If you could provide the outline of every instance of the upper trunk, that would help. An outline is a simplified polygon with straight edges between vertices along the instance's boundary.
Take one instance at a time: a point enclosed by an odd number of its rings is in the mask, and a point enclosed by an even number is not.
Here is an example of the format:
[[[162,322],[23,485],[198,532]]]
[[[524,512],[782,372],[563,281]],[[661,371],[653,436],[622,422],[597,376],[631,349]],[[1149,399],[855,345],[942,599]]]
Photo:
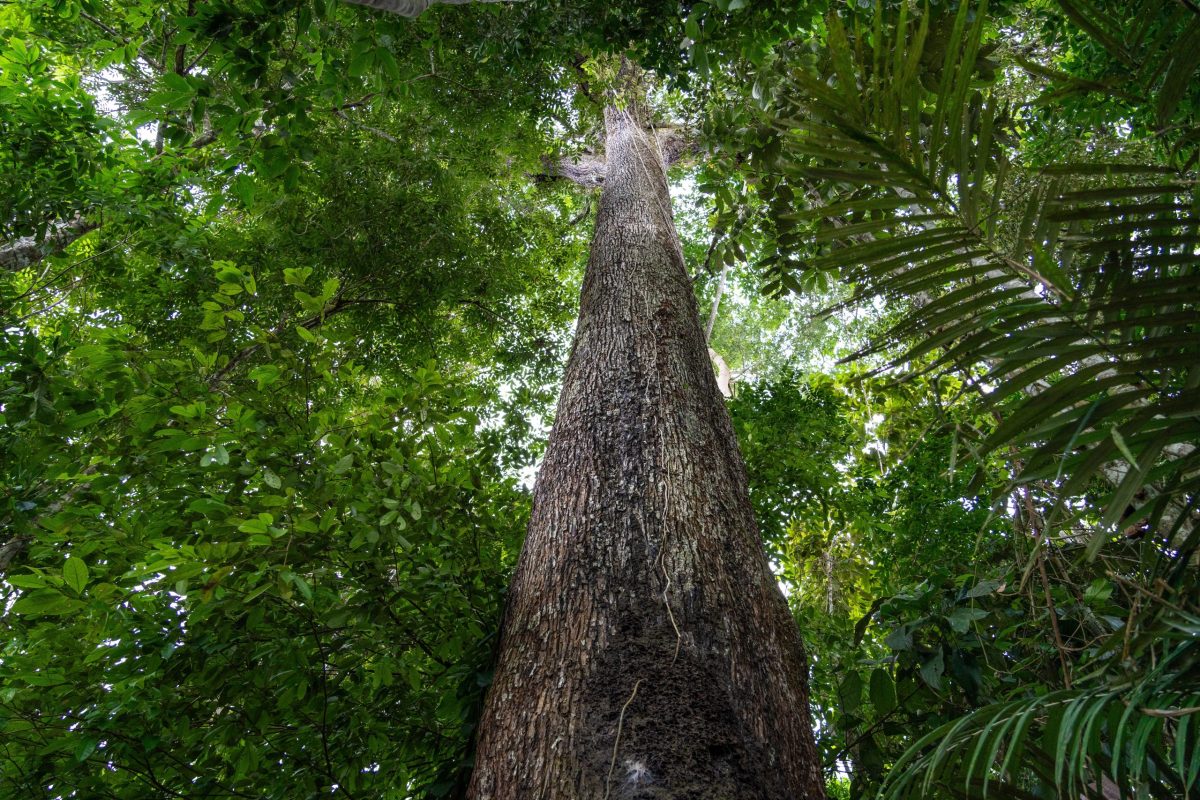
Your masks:
[[[600,800],[604,798],[732,798],[786,800],[824,796],[808,713],[805,662],[797,631],[766,560],[749,503],[744,469],[729,417],[713,376],[696,303],[672,219],[665,169],[658,149],[643,128],[638,101],[605,110],[607,168],[574,342],[546,455],[538,478],[528,535],[510,591],[498,667],[484,709],[469,796],[475,800]]]

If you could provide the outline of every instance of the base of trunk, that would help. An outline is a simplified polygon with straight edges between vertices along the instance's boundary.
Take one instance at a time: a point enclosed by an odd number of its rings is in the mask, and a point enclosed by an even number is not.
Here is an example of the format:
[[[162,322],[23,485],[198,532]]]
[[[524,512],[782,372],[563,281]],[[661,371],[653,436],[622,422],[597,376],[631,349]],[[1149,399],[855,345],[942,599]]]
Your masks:
[[[581,705],[587,711],[583,720],[587,794],[580,795],[619,800],[754,800],[785,796],[766,755],[736,726],[737,715],[725,688],[728,678],[728,664],[716,657],[705,659],[690,650],[677,649],[678,638],[670,627],[618,638],[585,684]]]

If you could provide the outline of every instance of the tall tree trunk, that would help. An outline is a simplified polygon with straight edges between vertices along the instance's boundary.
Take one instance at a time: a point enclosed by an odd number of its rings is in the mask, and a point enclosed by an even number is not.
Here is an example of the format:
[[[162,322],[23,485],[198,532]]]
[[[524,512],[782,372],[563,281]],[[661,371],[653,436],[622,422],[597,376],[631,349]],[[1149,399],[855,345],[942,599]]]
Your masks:
[[[653,138],[643,130],[641,104],[626,93],[625,107],[605,110],[607,166],[575,339],[547,452],[537,482],[528,536],[511,587],[497,670],[485,704],[469,796],[474,800],[604,800],[611,798],[790,800],[824,797],[809,717],[805,659],[797,630],[767,563],[748,499],[746,476],[730,420],[714,379],[696,303],[673,223],[664,165]]]

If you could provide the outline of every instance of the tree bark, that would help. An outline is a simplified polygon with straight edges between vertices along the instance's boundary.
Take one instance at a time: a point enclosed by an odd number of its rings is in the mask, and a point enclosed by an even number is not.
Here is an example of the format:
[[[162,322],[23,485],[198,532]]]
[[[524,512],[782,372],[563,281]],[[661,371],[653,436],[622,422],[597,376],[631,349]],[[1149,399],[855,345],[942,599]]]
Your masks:
[[[0,269],[15,272],[25,269],[36,264],[48,255],[54,255],[60,252],[87,233],[97,228],[98,224],[79,217],[68,221],[54,223],[41,242],[34,236],[23,237],[0,246]]]
[[[536,485],[528,534],[511,587],[495,677],[485,702],[469,794],[472,800],[615,800],[625,798],[732,800],[797,800],[824,797],[809,715],[805,658],[794,621],[769,568],[750,506],[743,462],[710,365],[696,302],[675,231],[661,152],[641,125],[641,105],[626,92],[624,107],[605,110],[607,167],[575,336],[550,441]]]

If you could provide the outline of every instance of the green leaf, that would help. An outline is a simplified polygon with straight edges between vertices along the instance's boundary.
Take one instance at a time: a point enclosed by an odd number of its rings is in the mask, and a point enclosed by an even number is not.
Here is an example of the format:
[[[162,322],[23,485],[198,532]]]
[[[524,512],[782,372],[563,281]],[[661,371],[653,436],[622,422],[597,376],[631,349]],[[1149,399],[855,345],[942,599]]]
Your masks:
[[[1109,581],[1102,578],[1098,578],[1091,583],[1085,591],[1083,596],[1083,600],[1086,604],[1094,606],[1102,603],[1108,600],[1113,594],[1113,584]]]
[[[945,666],[944,661],[943,651],[940,648],[931,655],[925,657],[920,668],[919,673],[923,681],[933,689],[940,690]]]
[[[296,299],[302,306],[306,312],[313,313],[318,313],[323,311],[325,304],[325,300],[314,296],[307,292],[298,290],[295,294]],[[298,329],[303,326],[297,326]]]
[[[13,586],[24,589],[33,589],[44,588],[48,586],[46,579],[41,574],[32,573],[5,575],[2,579]]]
[[[375,49],[359,44],[360,49],[351,59],[348,70],[348,74],[352,77],[361,77],[369,71],[375,60]]]
[[[965,594],[965,598],[976,598],[988,595],[1000,589],[1004,584],[1002,580],[986,579],[978,582],[969,590]]]
[[[162,108],[173,110],[184,110],[190,106],[196,95],[196,90],[186,78],[173,72],[167,72],[162,77],[162,87],[155,91],[147,98],[146,102],[149,107]]]
[[[311,603],[313,598],[313,592],[310,584],[302,577],[292,573],[291,580],[306,602]]]
[[[280,368],[273,364],[264,364],[256,367],[250,371],[249,376],[256,381],[260,390],[276,382],[279,378],[281,374]]]
[[[380,47],[375,51],[376,57],[382,69],[384,75],[390,82],[399,82],[401,79],[401,72],[397,62],[393,54],[385,48]]]
[[[69,598],[61,593],[53,590],[40,590],[20,597],[12,607],[12,611],[17,614],[29,616],[50,615],[62,615],[71,613],[82,606],[80,601]]]
[[[60,686],[66,682],[65,672],[60,669],[40,669],[35,672],[28,672],[20,673],[14,677],[31,686],[47,687]]]
[[[278,146],[270,146],[263,149],[256,158],[257,168],[257,174],[262,178],[268,180],[279,177],[286,170],[290,163],[290,153],[286,147]]]
[[[75,751],[75,757],[76,761],[81,763],[87,760],[97,749],[100,739],[94,736],[86,736],[81,739]]]
[[[1136,467],[1139,461],[1128,446],[1124,438],[1115,425],[1110,431],[1111,438],[1116,446],[1131,465]]]
[[[891,649],[898,652],[903,652],[912,649],[913,645],[913,640],[911,632],[906,624],[893,630],[885,637],[884,644]]]
[[[221,465],[228,465],[229,461],[229,455],[227,449],[221,444],[216,444],[207,452],[202,456],[200,462],[202,466],[210,466],[214,464]]]
[[[253,518],[242,522],[238,527],[238,531],[245,533],[256,534],[263,534],[267,533],[269,523],[261,518]]]
[[[78,594],[81,594],[86,587],[89,579],[89,570],[86,564],[82,559],[75,557],[70,557],[65,562],[63,568],[63,577],[66,584]]]
[[[235,198],[244,206],[249,207],[253,206],[256,195],[256,185],[253,177],[245,173],[241,173],[236,176],[231,183],[230,188]]]
[[[861,705],[863,684],[861,677],[856,671],[849,671],[840,683],[838,692],[843,713],[851,714]]]
[[[285,268],[283,271],[285,284],[295,286],[303,286],[311,275],[313,271],[313,267],[301,267],[299,268]]]
[[[872,704],[879,715],[886,715],[896,708],[897,702],[895,684],[887,670],[881,668],[877,668],[871,672],[869,690]]]
[[[971,623],[987,617],[989,613],[978,608],[956,608],[946,617],[951,628],[956,632],[961,634],[965,633],[969,630]]]

